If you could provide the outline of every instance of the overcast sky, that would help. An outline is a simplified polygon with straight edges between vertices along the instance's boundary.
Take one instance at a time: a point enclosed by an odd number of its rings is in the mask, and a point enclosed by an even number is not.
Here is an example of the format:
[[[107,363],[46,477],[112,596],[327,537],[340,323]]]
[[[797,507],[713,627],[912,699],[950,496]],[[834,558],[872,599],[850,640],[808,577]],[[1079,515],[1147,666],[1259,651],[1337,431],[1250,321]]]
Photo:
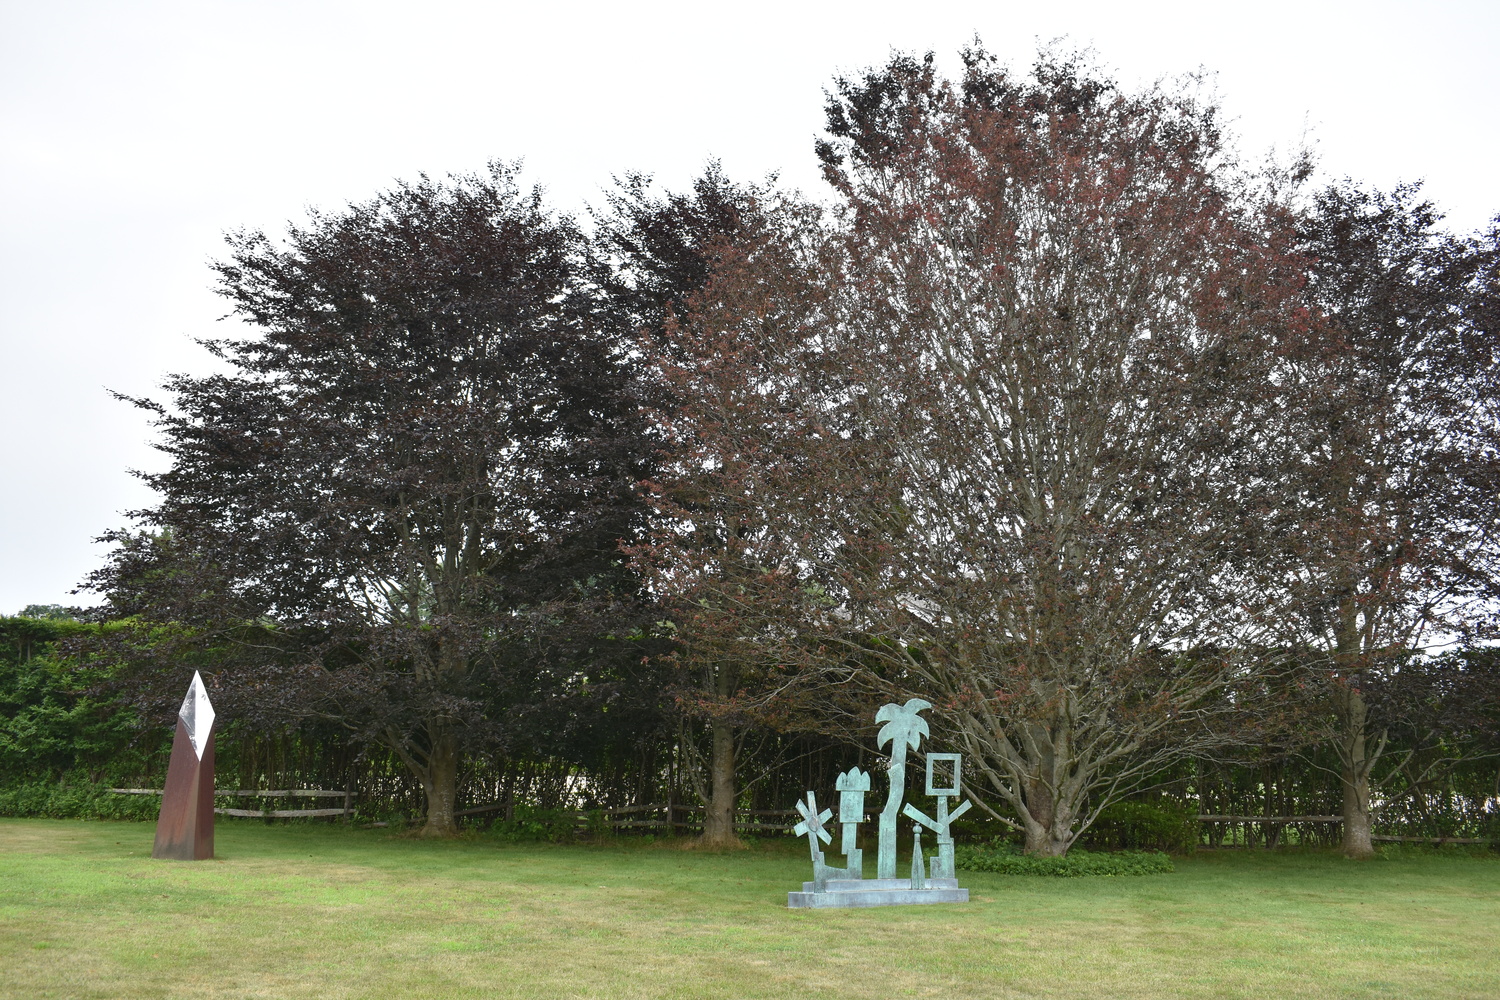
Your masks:
[[[579,213],[618,172],[638,168],[680,187],[714,156],[737,178],[777,171],[786,183],[817,192],[812,143],[822,121],[822,92],[833,76],[882,62],[891,50],[932,51],[954,72],[957,50],[976,34],[1013,66],[1026,66],[1041,40],[1089,46],[1128,83],[1208,68],[1248,156],[1312,140],[1326,176],[1350,176],[1383,187],[1418,178],[1458,230],[1481,228],[1500,208],[1495,180],[1500,152],[1500,2],[1468,2],[998,2],[563,3],[207,2],[0,0],[0,576],[0,615],[33,603],[95,603],[68,593],[103,556],[91,540],[152,498],[128,470],[161,466],[144,414],[112,399],[108,390],[149,396],[167,372],[209,370],[195,337],[224,332],[207,262],[222,253],[223,232],[244,227],[276,231],[314,205],[333,208],[368,197],[397,178],[478,170],[488,159],[525,157],[529,179],[543,183],[558,209]]]

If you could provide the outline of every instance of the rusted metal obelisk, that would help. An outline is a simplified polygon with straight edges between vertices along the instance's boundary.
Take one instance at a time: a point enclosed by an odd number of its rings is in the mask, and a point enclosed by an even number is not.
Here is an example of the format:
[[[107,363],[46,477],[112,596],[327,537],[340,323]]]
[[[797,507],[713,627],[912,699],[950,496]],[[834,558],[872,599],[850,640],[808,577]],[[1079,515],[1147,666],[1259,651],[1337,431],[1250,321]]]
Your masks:
[[[214,853],[214,712],[199,674],[196,670],[179,713],[152,855],[157,859],[200,860],[212,858]]]

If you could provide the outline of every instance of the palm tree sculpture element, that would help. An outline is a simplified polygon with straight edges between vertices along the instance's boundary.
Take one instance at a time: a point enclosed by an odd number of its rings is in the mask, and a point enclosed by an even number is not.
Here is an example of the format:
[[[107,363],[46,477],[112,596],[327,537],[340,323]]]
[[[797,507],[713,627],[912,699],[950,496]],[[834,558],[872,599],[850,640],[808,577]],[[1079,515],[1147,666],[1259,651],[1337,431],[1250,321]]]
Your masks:
[[[917,749],[923,737],[930,735],[928,722],[917,714],[933,706],[921,698],[912,698],[902,706],[891,703],[882,707],[875,716],[875,721],[886,723],[877,733],[877,748],[892,742],[891,758],[888,768],[889,786],[887,802],[880,815],[878,849],[877,878],[896,878],[897,824],[903,800],[907,754],[908,749]]]

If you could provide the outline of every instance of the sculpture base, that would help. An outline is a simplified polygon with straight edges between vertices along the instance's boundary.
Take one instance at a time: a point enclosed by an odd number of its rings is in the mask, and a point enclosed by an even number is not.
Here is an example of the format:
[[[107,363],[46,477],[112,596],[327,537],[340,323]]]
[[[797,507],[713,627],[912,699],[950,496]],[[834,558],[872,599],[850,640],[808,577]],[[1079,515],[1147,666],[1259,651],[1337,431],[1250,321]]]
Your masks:
[[[957,879],[929,878],[922,889],[911,889],[909,879],[841,879],[828,881],[826,891],[816,891],[814,882],[803,882],[803,892],[788,892],[788,908],[841,908],[942,903],[960,903],[969,901],[969,889],[957,887]]]

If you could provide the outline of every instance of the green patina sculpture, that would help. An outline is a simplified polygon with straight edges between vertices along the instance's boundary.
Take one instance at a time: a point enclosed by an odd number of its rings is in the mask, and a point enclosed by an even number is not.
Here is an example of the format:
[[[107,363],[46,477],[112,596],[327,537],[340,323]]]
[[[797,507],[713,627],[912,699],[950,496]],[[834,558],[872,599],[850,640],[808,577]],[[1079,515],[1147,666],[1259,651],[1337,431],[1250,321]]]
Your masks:
[[[924,889],[926,885],[926,874],[924,870],[924,859],[921,844],[921,825],[914,824],[912,828],[914,837],[911,864],[910,889]]]
[[[826,865],[820,844],[831,843],[832,836],[824,826],[832,816],[831,809],[818,809],[814,793],[809,791],[804,802],[796,802],[796,808],[803,818],[793,830],[797,835],[808,837],[814,872],[815,891],[825,891],[829,878],[860,878],[859,874],[849,875],[845,869],[832,868]]]
[[[880,747],[891,743],[891,759],[887,769],[889,784],[886,802],[880,815],[876,879],[864,880],[862,851],[858,845],[858,827],[864,816],[865,795],[871,788],[871,776],[856,767],[837,776],[835,788],[839,795],[838,821],[842,827],[841,851],[845,856],[845,868],[827,866],[822,848],[833,841],[827,825],[833,818],[832,809],[820,809],[813,791],[795,805],[802,818],[793,832],[808,839],[815,877],[798,892],[789,893],[789,907],[849,907],[968,901],[968,890],[957,886],[951,823],[971,807],[966,801],[950,812],[948,798],[960,796],[960,754],[927,754],[926,793],[937,798],[936,820],[904,801],[907,751],[917,749],[930,728],[919,713],[933,706],[916,697],[903,705],[889,704],[880,708],[875,720],[884,724],[876,737]],[[897,826],[901,814],[914,821],[910,876],[907,880],[895,877]],[[939,853],[928,861],[921,846],[923,826],[935,832]],[[952,765],[951,780],[940,782],[934,766],[940,764]]]
[[[933,861],[930,873],[931,878],[956,878],[954,862],[954,842],[951,831],[951,823],[971,808],[971,802],[964,802],[950,813],[948,806],[948,798],[960,795],[961,754],[931,753],[927,755],[926,794],[938,799],[937,818],[932,819],[909,803],[904,808],[903,813],[917,823],[930,829],[936,834],[939,853]],[[952,781],[944,785],[935,784],[934,765],[940,762],[952,763]]]
[[[917,714],[932,707],[930,702],[914,697],[901,706],[891,703],[882,707],[875,716],[875,721],[886,723],[877,733],[877,747],[892,743],[891,759],[887,769],[889,781],[887,801],[879,819],[877,865],[877,878],[896,878],[897,827],[904,791],[907,749],[917,749],[922,738],[930,734],[928,723]]]
[[[808,836],[813,863],[817,864],[821,862],[822,854],[819,844],[820,839],[825,844],[831,842],[832,836],[824,828],[824,824],[833,816],[829,809],[818,810],[814,792],[808,790],[805,803],[799,800],[795,806],[804,819],[793,829],[798,836]]]
[[[857,843],[859,823],[863,821],[865,793],[871,789],[871,776],[857,767],[838,776],[835,787],[840,794],[839,819],[842,828],[841,851],[846,857],[847,871],[859,873],[850,877],[862,878],[863,864],[862,852]]]

